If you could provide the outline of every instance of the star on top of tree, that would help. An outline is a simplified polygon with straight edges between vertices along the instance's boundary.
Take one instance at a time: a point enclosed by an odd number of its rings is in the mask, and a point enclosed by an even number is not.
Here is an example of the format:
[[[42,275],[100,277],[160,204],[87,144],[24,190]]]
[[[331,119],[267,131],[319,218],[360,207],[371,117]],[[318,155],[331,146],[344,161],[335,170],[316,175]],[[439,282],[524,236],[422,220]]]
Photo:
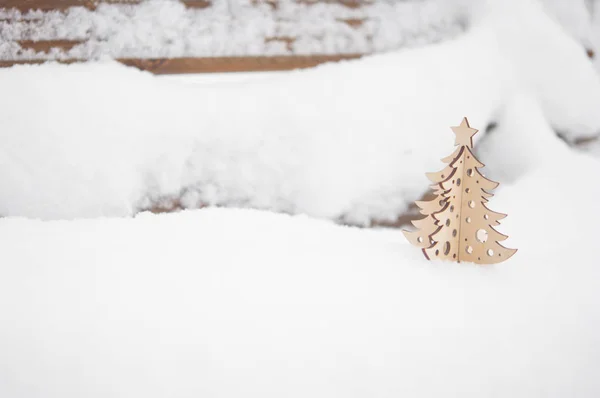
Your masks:
[[[478,130],[470,127],[468,121],[465,116],[459,126],[451,127],[452,131],[455,133],[456,137],[455,146],[464,145],[469,148],[473,148],[472,138],[478,131]]]

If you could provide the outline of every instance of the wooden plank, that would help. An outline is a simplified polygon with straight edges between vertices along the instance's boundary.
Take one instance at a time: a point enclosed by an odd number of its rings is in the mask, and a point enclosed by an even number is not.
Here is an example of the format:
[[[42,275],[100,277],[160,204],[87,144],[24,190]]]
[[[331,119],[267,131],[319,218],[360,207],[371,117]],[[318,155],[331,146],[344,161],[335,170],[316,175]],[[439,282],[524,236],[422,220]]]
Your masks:
[[[22,12],[26,12],[30,10],[35,10],[50,11],[54,10],[63,11],[71,7],[84,7],[92,10],[96,8],[97,4],[102,2],[107,3],[134,4],[138,3],[142,0],[0,0],[0,8],[16,9]]]
[[[181,0],[186,6],[187,8],[196,9],[201,9],[210,7],[212,5],[212,1],[208,0]]]
[[[373,4],[374,0],[296,0],[296,3],[308,5],[312,5],[320,3],[331,4],[339,4],[348,8],[354,9],[359,8],[363,6]]]
[[[93,11],[100,3],[117,4],[139,4],[144,0],[0,0],[0,9],[16,9],[22,12],[26,12],[30,10],[36,10],[49,11],[54,10],[63,11],[71,7],[84,7]],[[213,4],[211,0],[179,0],[189,8],[196,9],[200,9],[209,7]]]
[[[30,10],[41,10],[45,11],[54,10],[63,10],[69,7],[76,6],[87,6],[93,1],[81,0],[65,0],[61,1],[45,0],[0,0],[0,8],[16,9],[22,12],[26,12]]]
[[[360,27],[365,23],[366,19],[364,18],[348,18],[344,19],[337,19],[337,21],[347,24],[350,27],[356,29]]]
[[[70,50],[75,46],[84,42],[80,40],[41,40],[37,41],[27,40],[21,40],[16,42],[21,46],[21,48],[26,50],[31,49],[37,52],[41,52],[48,53],[51,49],[55,48],[66,52]]]
[[[157,74],[209,73],[242,72],[277,71],[310,68],[320,64],[360,58],[364,54],[340,54],[336,55],[317,55],[295,56],[255,57],[223,57],[191,58],[176,58],[168,59],[164,58],[150,59],[117,59],[121,63]],[[40,64],[49,61],[43,60],[18,60],[14,61],[0,61],[0,67],[8,67],[19,64]],[[85,62],[85,60],[70,59],[54,61],[67,64],[81,62]]]
[[[142,70],[146,70],[156,74],[208,73],[241,72],[268,71],[279,71],[308,68],[316,66],[323,63],[360,58],[362,54],[339,54],[334,55],[280,56],[267,57],[263,56],[251,57],[218,57],[196,58],[150,59],[119,59],[123,64],[136,67]]]
[[[40,10],[44,11],[57,10],[65,10],[71,7],[84,7],[93,10],[101,3],[118,4],[138,4],[145,0],[0,0],[0,8],[16,9],[22,12],[26,12],[30,10]],[[339,4],[352,9],[358,8],[367,5],[373,4],[373,0],[296,0],[296,3],[308,5],[312,5],[320,3],[333,4]],[[212,5],[212,0],[179,0],[189,8],[206,8]],[[263,3],[268,4],[273,8],[278,8],[279,0],[252,0],[253,4]]]
[[[33,59],[31,60],[0,60],[0,68],[8,68],[17,65],[33,65],[42,64],[50,61],[47,60]],[[53,61],[64,64],[68,64],[80,62],[83,62],[83,60],[74,60],[70,59],[72,60]]]

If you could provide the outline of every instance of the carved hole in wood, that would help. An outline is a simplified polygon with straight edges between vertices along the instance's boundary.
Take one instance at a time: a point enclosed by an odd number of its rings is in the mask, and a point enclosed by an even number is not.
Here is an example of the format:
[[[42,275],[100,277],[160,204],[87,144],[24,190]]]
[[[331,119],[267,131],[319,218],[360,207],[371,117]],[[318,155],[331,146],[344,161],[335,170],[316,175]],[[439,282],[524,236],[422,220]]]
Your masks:
[[[471,217],[467,217],[466,220],[467,223],[471,223]]]
[[[465,249],[467,254],[472,254],[473,252],[473,248],[470,246],[466,246],[466,248]]]
[[[444,255],[448,255],[450,251],[451,247],[450,242],[446,241],[444,247]]]
[[[487,231],[483,229],[480,229],[476,231],[476,237],[477,241],[481,243],[485,243],[488,239],[488,235]]]
[[[467,172],[467,174],[470,178],[473,174],[473,169],[468,169]]]
[[[459,177],[456,182],[456,185],[459,186],[461,185],[461,180]]]
[[[487,251],[487,255],[491,257],[492,255],[493,257],[494,251],[492,249],[488,249]]]
[[[471,208],[475,208],[475,201],[472,200],[468,202],[468,206]]]

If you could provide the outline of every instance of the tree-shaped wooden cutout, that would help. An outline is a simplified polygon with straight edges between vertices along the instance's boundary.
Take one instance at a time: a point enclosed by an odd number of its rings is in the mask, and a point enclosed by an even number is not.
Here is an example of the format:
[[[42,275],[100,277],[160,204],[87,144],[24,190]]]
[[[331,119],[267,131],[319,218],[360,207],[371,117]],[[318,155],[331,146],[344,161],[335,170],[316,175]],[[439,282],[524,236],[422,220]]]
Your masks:
[[[465,261],[481,264],[499,263],[511,257],[518,250],[505,248],[499,242],[508,238],[494,229],[506,215],[492,211],[486,207],[487,200],[493,196],[490,192],[499,184],[486,178],[477,170],[484,166],[472,153],[472,137],[478,130],[472,128],[464,117],[459,127],[451,127],[456,136],[457,148],[453,154],[441,160],[448,164],[442,171],[435,173],[427,173],[427,177],[434,183],[433,187],[435,196],[434,200],[416,203],[426,217],[412,222],[417,231],[402,231],[413,245],[420,247],[427,259],[441,259],[460,262]]]

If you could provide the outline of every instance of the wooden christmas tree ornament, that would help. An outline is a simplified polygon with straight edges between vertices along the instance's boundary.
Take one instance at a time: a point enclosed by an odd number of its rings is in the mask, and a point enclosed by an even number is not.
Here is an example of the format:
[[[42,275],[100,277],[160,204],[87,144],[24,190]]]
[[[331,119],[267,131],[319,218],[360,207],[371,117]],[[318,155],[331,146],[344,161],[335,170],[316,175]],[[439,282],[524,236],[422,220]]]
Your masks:
[[[509,238],[493,229],[507,215],[492,211],[485,205],[493,195],[489,192],[496,188],[499,184],[484,177],[478,169],[485,166],[471,152],[473,146],[472,137],[479,131],[470,127],[466,117],[458,127],[451,127],[456,136],[455,146],[458,146],[452,155],[441,160],[448,165],[439,172],[426,174],[432,184],[434,199],[429,201],[417,201],[416,204],[425,217],[411,222],[418,230],[403,232],[409,242],[422,249],[426,259],[441,259],[459,262],[466,261],[481,264],[489,264],[498,263],[506,260],[516,253],[517,249],[507,249],[498,242]]]

